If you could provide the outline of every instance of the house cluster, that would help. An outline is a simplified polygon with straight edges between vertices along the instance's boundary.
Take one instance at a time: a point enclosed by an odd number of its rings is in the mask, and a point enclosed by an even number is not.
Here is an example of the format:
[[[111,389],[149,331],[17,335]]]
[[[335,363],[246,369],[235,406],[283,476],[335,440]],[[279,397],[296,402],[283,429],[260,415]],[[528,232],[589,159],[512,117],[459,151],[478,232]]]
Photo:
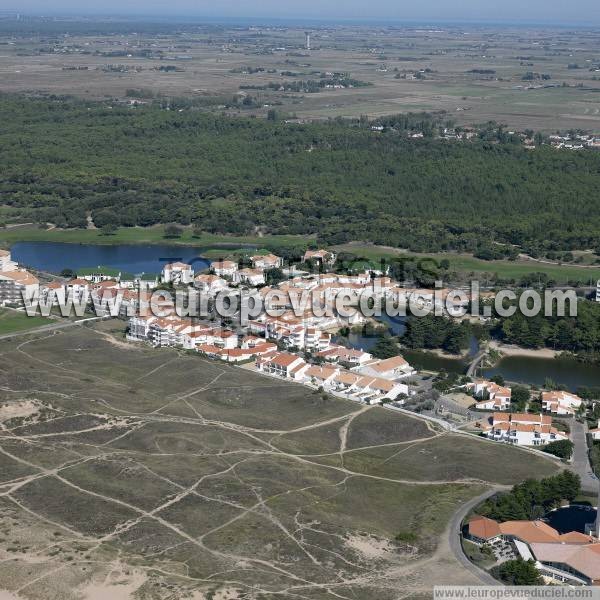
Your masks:
[[[562,534],[541,520],[529,521],[509,521],[501,523],[483,516],[476,515],[469,520],[466,531],[466,537],[475,544],[493,548],[498,545],[509,544],[516,555],[526,561],[534,561],[538,570],[548,583],[574,585],[600,585],[600,541],[597,537],[575,531]]]
[[[568,439],[567,435],[556,428],[552,425],[552,416],[540,414],[494,412],[487,422],[479,425],[489,439],[516,445],[529,446],[542,446],[548,443]]]
[[[300,311],[294,310],[293,297],[309,292],[327,304],[329,290],[334,294],[341,291],[356,299],[363,290],[376,290],[381,299],[394,286],[390,278],[383,276],[372,278],[368,272],[351,275],[324,273],[313,275],[306,273],[284,280],[275,287],[265,286],[265,271],[282,267],[282,259],[272,254],[251,256],[252,268],[240,269],[237,262],[224,260],[213,262],[209,273],[195,274],[189,265],[182,263],[165,264],[161,277],[164,282],[190,286],[211,296],[224,292],[236,293],[242,285],[251,293],[268,300],[270,291],[275,290],[279,293],[269,301],[269,307],[279,309],[276,317],[263,312],[234,331],[210,321],[199,322],[176,316],[169,306],[161,306],[163,316],[137,314],[129,319],[128,339],[147,342],[155,346],[174,346],[196,351],[206,356],[232,363],[245,363],[247,368],[326,390],[332,393],[371,403],[397,399],[408,394],[408,387],[402,380],[416,372],[401,356],[376,361],[371,354],[332,343],[332,331],[344,326],[364,322],[359,312],[356,317],[350,318],[338,314],[331,305],[331,311],[317,311],[310,305]],[[326,250],[308,250],[304,256],[304,262],[311,261],[327,266],[334,264],[336,255]]]
[[[22,268],[12,260],[10,251],[0,249],[0,305],[13,304],[18,304],[22,302],[24,292],[29,295],[33,293],[38,289],[39,281],[33,274]]]
[[[548,137],[550,145],[558,149],[579,150],[586,148],[596,149],[600,148],[600,137],[588,134],[564,135],[555,134]]]
[[[274,352],[258,358],[256,362],[256,369],[261,372],[300,382],[315,388],[340,396],[371,404],[392,401],[403,403],[403,397],[409,395],[409,387],[400,380],[415,372],[401,356],[383,360],[376,360],[371,357],[351,368],[345,368],[338,364],[310,364],[297,354],[286,352]]]

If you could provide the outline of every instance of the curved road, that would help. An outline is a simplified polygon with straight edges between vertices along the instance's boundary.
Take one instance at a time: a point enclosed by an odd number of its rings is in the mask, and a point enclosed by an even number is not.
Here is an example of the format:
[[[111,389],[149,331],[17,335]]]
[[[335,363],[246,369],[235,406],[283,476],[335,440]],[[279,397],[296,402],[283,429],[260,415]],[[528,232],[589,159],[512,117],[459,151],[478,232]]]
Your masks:
[[[456,512],[451,521],[449,529],[449,541],[450,547],[457,560],[469,571],[473,574],[485,585],[501,586],[502,584],[482,569],[470,561],[464,553],[461,544],[461,535],[460,527],[463,520],[474,507],[493,495],[498,491],[495,487],[463,504],[460,509]]]

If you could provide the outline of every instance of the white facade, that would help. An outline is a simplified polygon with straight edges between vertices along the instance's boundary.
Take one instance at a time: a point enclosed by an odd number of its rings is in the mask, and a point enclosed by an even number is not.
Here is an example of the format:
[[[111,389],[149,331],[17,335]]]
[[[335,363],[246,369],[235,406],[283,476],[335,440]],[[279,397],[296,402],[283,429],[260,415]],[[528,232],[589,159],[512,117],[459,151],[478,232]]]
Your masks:
[[[161,277],[163,282],[167,283],[171,283],[175,285],[180,284],[189,284],[193,282],[194,274],[193,268],[188,264],[180,262],[176,262],[174,263],[170,263],[164,266]]]

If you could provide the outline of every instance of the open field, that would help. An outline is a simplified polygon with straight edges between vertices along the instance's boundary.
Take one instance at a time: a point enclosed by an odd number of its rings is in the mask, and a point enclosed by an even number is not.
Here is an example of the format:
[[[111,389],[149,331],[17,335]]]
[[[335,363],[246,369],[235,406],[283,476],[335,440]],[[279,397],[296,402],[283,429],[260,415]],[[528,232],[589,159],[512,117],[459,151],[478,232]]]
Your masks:
[[[0,74],[3,91],[75,95],[95,99],[136,97],[143,102],[152,97],[192,97],[203,107],[222,110],[241,89],[278,84],[271,90],[246,89],[254,101],[244,108],[228,108],[232,111],[264,115],[270,106],[303,118],[378,116],[393,113],[444,110],[460,124],[481,123],[494,119],[516,128],[552,131],[569,128],[598,129],[600,125],[600,84],[596,77],[598,31],[586,30],[449,26],[426,27],[404,26],[317,26],[311,31],[312,47],[309,51],[304,48],[304,28],[245,26],[233,27],[189,23],[159,26],[141,23],[60,23],[37,21],[22,23],[5,21],[0,29]],[[372,86],[323,90],[319,93],[282,92],[277,86],[295,81],[318,79],[321,73],[349,73],[351,77]],[[536,74],[533,80],[524,79],[528,72]]]
[[[10,309],[0,308],[0,335],[27,330],[52,323],[49,319],[42,317],[35,317],[31,318],[20,312]]]
[[[494,486],[508,485],[527,476],[544,476],[557,471],[556,462],[528,454],[525,462],[520,450],[438,431],[424,421],[385,410],[330,398],[326,400],[305,388],[171,350],[154,350],[125,343],[114,321],[0,343],[0,462],[2,469],[0,488],[0,587],[20,598],[125,598],[136,590],[138,598],[309,598],[393,599],[400,588],[412,597],[426,596],[433,583],[476,583],[476,578],[457,563],[448,548],[446,525],[461,503]],[[418,535],[414,544],[393,541],[399,533]]]

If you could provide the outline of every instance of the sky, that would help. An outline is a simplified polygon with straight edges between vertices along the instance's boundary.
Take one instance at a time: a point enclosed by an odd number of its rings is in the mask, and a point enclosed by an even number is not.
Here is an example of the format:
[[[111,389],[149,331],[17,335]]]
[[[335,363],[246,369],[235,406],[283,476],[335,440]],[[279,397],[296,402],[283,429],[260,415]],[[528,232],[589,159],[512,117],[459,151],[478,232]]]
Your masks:
[[[1,10],[12,10],[27,14],[128,15],[182,17],[188,16],[216,18],[281,18],[306,19],[400,21],[404,20],[445,21],[511,22],[600,25],[600,0],[594,0],[478,0],[167,0],[42,0],[0,0]]]

